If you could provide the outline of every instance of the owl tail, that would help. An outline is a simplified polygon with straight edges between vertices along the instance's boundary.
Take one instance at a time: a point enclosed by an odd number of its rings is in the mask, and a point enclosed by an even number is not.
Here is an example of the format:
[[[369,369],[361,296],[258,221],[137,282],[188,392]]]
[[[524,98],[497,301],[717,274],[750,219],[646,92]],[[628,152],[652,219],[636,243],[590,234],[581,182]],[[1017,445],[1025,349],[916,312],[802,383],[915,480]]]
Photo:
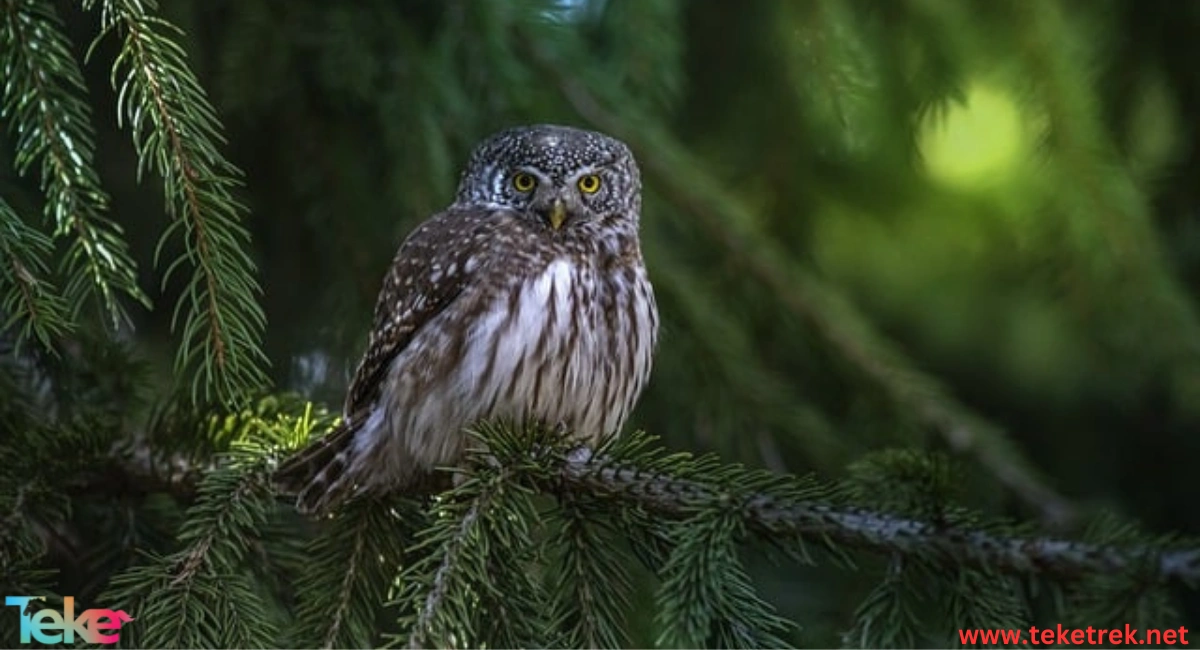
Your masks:
[[[347,471],[350,464],[353,438],[359,427],[342,422],[333,432],[311,443],[286,460],[273,474],[272,479],[277,489],[283,494],[296,495],[296,507],[302,514],[324,514],[343,501],[352,493],[353,482]]]

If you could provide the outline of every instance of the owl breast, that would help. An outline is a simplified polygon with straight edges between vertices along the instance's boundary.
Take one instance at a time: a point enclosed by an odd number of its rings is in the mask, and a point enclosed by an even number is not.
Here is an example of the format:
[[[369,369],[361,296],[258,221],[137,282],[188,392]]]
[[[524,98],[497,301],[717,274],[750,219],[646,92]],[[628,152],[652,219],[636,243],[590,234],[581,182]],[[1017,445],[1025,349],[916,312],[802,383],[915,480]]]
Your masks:
[[[385,487],[400,485],[436,467],[456,464],[468,443],[464,429],[481,420],[502,419],[517,424],[535,421],[551,426],[563,425],[583,442],[593,442],[622,428],[649,377],[659,321],[651,286],[640,261],[608,268],[564,257],[552,260],[543,269],[487,295],[466,296],[423,329],[417,340],[392,362],[384,395],[391,395],[372,410],[354,444],[353,470],[364,483]],[[472,323],[463,331],[451,325],[469,309]],[[368,472],[365,468],[381,466],[387,470]]]
[[[495,300],[489,314],[474,324],[465,347],[461,381],[477,385],[481,418],[500,418],[521,422],[535,420],[551,425],[562,424],[588,442],[621,429],[649,376],[657,328],[657,316],[653,295],[643,267],[639,264],[610,269],[562,258],[550,262],[541,273],[526,279]]]

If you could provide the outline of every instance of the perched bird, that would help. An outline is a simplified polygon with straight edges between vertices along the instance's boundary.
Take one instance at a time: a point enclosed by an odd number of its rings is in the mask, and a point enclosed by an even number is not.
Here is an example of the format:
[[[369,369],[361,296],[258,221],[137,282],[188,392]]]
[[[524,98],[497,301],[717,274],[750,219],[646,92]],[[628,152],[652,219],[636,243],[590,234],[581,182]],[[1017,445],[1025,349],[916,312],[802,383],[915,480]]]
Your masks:
[[[417,227],[400,246],[379,296],[367,348],[349,388],[341,426],[288,459],[275,473],[276,482],[286,493],[298,493],[297,506],[302,512],[324,513],[354,494],[406,491],[429,477],[436,466],[454,466],[464,453],[469,425],[489,419],[563,427],[585,445],[621,429],[647,382],[657,341],[658,313],[639,244],[640,173],[628,146],[600,133],[561,126],[539,125],[509,129],[489,137],[473,151],[452,204]]]

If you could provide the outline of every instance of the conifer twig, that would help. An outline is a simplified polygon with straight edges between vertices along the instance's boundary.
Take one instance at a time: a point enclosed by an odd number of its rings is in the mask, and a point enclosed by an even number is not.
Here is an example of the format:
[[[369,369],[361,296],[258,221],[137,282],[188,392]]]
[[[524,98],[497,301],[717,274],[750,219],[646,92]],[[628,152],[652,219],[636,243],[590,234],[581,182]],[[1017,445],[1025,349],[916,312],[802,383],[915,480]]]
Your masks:
[[[784,534],[819,537],[836,543],[891,555],[902,554],[938,564],[998,570],[1009,574],[1040,574],[1069,579],[1120,572],[1140,574],[1159,581],[1177,580],[1189,584],[1200,583],[1200,548],[1158,549],[1147,546],[1118,547],[1045,537],[1025,537],[999,534],[967,527],[934,523],[853,507],[841,507],[815,501],[783,501],[762,493],[740,494],[724,491],[705,483],[646,471],[634,466],[607,463],[604,457],[591,458],[565,457],[559,469],[563,489],[591,493],[632,502],[656,514],[682,518],[692,516],[698,508],[736,507],[750,529],[775,537]]]
[[[112,327],[129,320],[117,294],[121,293],[148,307],[151,302],[137,285],[136,267],[120,226],[106,217],[110,199],[102,188],[94,163],[95,147],[90,108],[84,98],[86,87],[54,4],[24,0],[0,1],[0,43],[5,43],[0,58],[7,76],[2,114],[11,121],[16,143],[16,169],[22,176],[39,166],[41,187],[46,197],[45,212],[57,226],[55,236],[74,235],[66,258],[67,294],[78,311],[80,297],[89,292],[97,295]]]
[[[322,648],[333,648],[337,646],[338,635],[347,618],[351,604],[351,595],[355,581],[359,579],[360,573],[358,564],[362,561],[362,556],[365,545],[366,528],[370,520],[364,517],[357,522],[354,546],[349,565],[339,587],[337,603],[333,613],[329,619],[329,626],[322,644]]]
[[[475,500],[463,516],[458,528],[458,532],[450,542],[443,559],[435,572],[432,585],[410,634],[408,648],[421,648],[426,646],[431,627],[438,610],[446,596],[448,576],[455,568],[458,558],[458,553],[479,518],[482,502],[488,497],[485,493]]]
[[[130,0],[84,0],[86,9],[101,4],[101,32],[88,54],[105,35],[116,32],[121,38],[121,50],[113,65],[110,82],[118,92],[118,125],[127,121],[139,161],[138,173],[153,169],[162,179],[167,211],[173,221],[160,239],[154,258],[160,261],[168,241],[179,236],[185,250],[165,268],[164,285],[178,268],[190,264],[193,273],[177,302],[172,318],[173,328],[183,319],[181,344],[176,357],[176,373],[193,376],[193,401],[199,403],[211,397],[239,401],[266,383],[261,339],[266,319],[258,298],[261,293],[253,260],[248,254],[249,234],[241,220],[246,208],[232,195],[241,172],[223,157],[218,146],[224,142],[217,114],[185,59],[185,52],[168,34],[180,34],[178,28],[153,14],[157,4]]]
[[[49,270],[46,261],[52,247],[49,238],[25,224],[7,202],[0,198],[0,259],[5,260],[0,265],[0,328],[7,328],[15,324],[22,324],[15,332],[14,347],[23,340],[33,338],[49,349],[53,349],[54,339],[72,328],[65,300],[45,278]]]

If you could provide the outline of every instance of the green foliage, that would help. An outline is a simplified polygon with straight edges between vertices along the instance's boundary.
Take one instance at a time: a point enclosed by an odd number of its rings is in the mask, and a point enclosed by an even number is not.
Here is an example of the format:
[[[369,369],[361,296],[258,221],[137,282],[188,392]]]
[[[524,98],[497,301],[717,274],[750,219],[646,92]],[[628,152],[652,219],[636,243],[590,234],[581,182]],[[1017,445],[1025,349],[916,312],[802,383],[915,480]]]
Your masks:
[[[103,1],[100,39],[110,33],[122,36],[121,52],[113,65],[112,86],[119,91],[118,113],[127,121],[139,159],[138,175],[151,168],[163,178],[168,213],[173,220],[160,241],[155,256],[158,263],[168,242],[174,237],[182,238],[184,252],[166,266],[163,283],[170,282],[173,271],[186,263],[195,269],[173,312],[172,325],[183,315],[181,344],[175,367],[176,374],[192,377],[193,397],[229,399],[262,386],[265,381],[261,366],[266,360],[259,346],[266,319],[256,298],[261,291],[246,247],[250,238],[238,218],[245,208],[231,196],[239,171],[221,156],[217,147],[223,143],[220,121],[185,59],[184,51],[167,35],[176,28],[149,13],[155,4],[122,0]],[[88,0],[84,7],[94,7],[96,0]]]
[[[154,258],[164,264],[163,285],[168,286],[176,269],[190,266],[191,273],[171,314],[183,333],[174,370],[189,378],[193,400],[238,400],[266,384],[261,338],[265,325],[254,265],[247,249],[250,237],[239,220],[245,208],[231,195],[240,172],[223,158],[218,147],[224,143],[220,122],[180,48],[168,35],[176,28],[151,14],[155,3],[88,0],[83,7],[102,10],[100,39],[111,32],[122,37],[110,78],[118,94],[118,123],[127,120],[138,157],[137,176],[149,169],[161,175],[171,224],[162,235]],[[149,308],[151,302],[137,285],[136,267],[121,225],[105,216],[110,203],[95,166],[95,139],[82,75],[53,4],[42,0],[13,0],[0,7],[0,64],[6,72],[2,115],[15,138],[15,170],[24,176],[37,167],[47,215],[54,225],[53,239],[70,238],[65,251],[54,251],[52,238],[26,224],[7,202],[0,204],[0,248],[5,254],[0,297],[5,327],[19,322],[18,340],[34,339],[49,350],[84,317],[83,310],[93,297],[113,330],[132,323],[121,296]],[[49,275],[51,253],[62,262],[54,277]],[[168,248],[180,242],[183,250],[177,255]]]
[[[251,504],[255,498],[269,502],[254,492],[253,471],[244,476],[231,469],[213,471],[202,484],[197,504],[190,509],[178,535],[182,550],[167,556],[149,556],[148,561],[113,577],[110,590],[101,597],[141,616],[171,622],[163,625],[147,626],[144,634],[130,640],[133,644],[163,647],[233,647],[263,646],[271,642],[277,631],[265,613],[261,601],[247,577],[238,573],[248,550],[248,544],[257,536],[267,514]]]
[[[483,425],[476,433],[478,445],[450,490],[425,501],[360,499],[333,516],[304,524],[278,507],[267,478],[280,453],[330,429],[332,420],[293,400],[269,398],[240,413],[198,419],[193,433],[210,439],[217,455],[194,488],[163,480],[156,489],[188,507],[156,549],[145,548],[110,576],[98,602],[134,613],[139,625],[124,629],[123,644],[163,647],[268,647],[285,641],[300,648],[377,645],[385,631],[395,644],[425,645],[618,647],[628,642],[627,618],[633,585],[626,567],[637,558],[657,577],[657,645],[668,647],[777,647],[794,644],[795,625],[755,592],[742,549],[764,543],[811,564],[810,543],[826,550],[834,563],[845,563],[860,548],[886,554],[891,565],[860,607],[845,641],[856,646],[909,646],[925,639],[944,642],[960,627],[1020,627],[1030,622],[1029,605],[1013,586],[1016,576],[1069,586],[1081,575],[1112,587],[1058,604],[1057,617],[1132,616],[1164,624],[1161,589],[1129,597],[1131,584],[1171,585],[1163,566],[1183,566],[1200,548],[1160,543],[1115,522],[1097,521],[1092,550],[1034,536],[1022,528],[955,515],[955,506],[913,510],[950,482],[945,459],[893,452],[856,470],[861,488],[870,491],[874,477],[889,475],[907,497],[882,500],[861,495],[853,485],[822,484],[681,454],[664,454],[654,438],[639,433],[617,438],[594,452],[577,447],[562,432]],[[1,492],[19,501],[0,503],[8,512],[39,512],[42,529],[61,529],[72,521],[68,505],[81,497],[36,484],[37,477],[19,476]],[[3,569],[12,584],[36,589],[47,577],[37,565],[47,554],[22,521],[3,541]],[[41,465],[59,464],[65,454],[50,441],[84,445],[85,439],[32,438],[49,445],[38,459]],[[1045,546],[1053,554],[1016,562],[1003,549]],[[944,602],[949,620],[927,614],[931,602]],[[915,511],[933,519],[933,525],[904,519]],[[106,452],[94,449],[75,457],[94,460]],[[5,461],[18,462],[13,449],[1,448]],[[126,464],[121,472],[146,472],[138,464]],[[892,503],[871,513],[862,508]]]
[[[362,499],[323,522],[317,534],[300,552],[299,576],[295,582],[297,594],[297,624],[293,643],[298,647],[314,644],[324,647],[369,647],[377,638],[376,625],[380,610],[402,560],[405,541],[411,539],[421,519],[418,510],[410,504],[390,504]]]
[[[545,611],[539,605],[545,600],[542,587],[534,579],[532,561],[537,548],[531,536],[531,524],[537,517],[529,490],[507,480],[502,472],[490,476],[469,478],[431,511],[431,524],[420,534],[411,552],[421,554],[397,579],[400,590],[396,602],[402,613],[401,624],[408,632],[395,640],[414,647],[445,646],[529,647],[535,645],[556,645],[557,639],[546,634]]]
[[[160,623],[146,626],[124,642],[139,646],[172,647],[266,647],[279,640],[281,617],[279,608],[265,588],[254,564],[271,556],[263,544],[270,520],[279,515],[265,479],[274,463],[270,451],[285,443],[308,438],[312,429],[311,408],[301,414],[290,417],[280,414],[272,421],[251,414],[225,419],[225,430],[244,429],[245,435],[233,441],[198,486],[195,499],[174,537],[177,550],[167,554],[147,553],[143,561],[111,577],[110,586],[100,599]],[[250,428],[241,427],[239,420],[249,420]]]
[[[1193,488],[1200,412],[1200,240],[1195,133],[1199,12],[1188,3],[787,0],[705,3],[674,0],[483,1],[139,0],[0,0],[1,155],[0,204],[0,591],[130,610],[137,620],[121,630],[123,646],[619,646],[956,645],[958,629],[1110,624],[1173,627],[1195,615],[1200,567]],[[632,433],[586,455],[553,432],[480,425],[479,444],[447,493],[358,500],[326,520],[304,521],[271,494],[264,477],[283,454],[325,431],[366,332],[380,277],[403,234],[448,202],[469,147],[495,128],[535,121],[596,127],[629,141],[644,171],[643,247],[665,323],[654,374],[634,424],[663,437]],[[13,612],[0,611],[0,645],[16,644]]]
[[[788,646],[777,634],[787,630],[790,624],[773,613],[770,606],[758,597],[738,559],[736,542],[741,535],[742,522],[734,513],[704,512],[693,519],[680,523],[673,532],[675,546],[662,572],[664,576],[658,596],[660,603],[659,622],[664,632],[657,642],[658,646],[692,648],[711,646],[745,648],[782,647]]]
[[[942,599],[946,611],[950,614],[947,627],[942,632],[943,638],[949,638],[958,643],[957,629],[1020,629],[1028,626],[1032,616],[1019,579],[1000,575],[992,575],[976,571],[964,571],[959,575],[959,580]]]
[[[552,625],[564,632],[560,642],[567,647],[623,647],[628,645],[625,622],[632,582],[625,566],[626,555],[617,543],[617,526],[601,503],[592,497],[563,494],[558,501],[557,507],[546,515],[548,527],[562,532],[552,537],[553,548],[547,562],[553,580],[551,597],[553,606]]]
[[[35,302],[45,290],[34,275],[46,272],[45,263],[35,258],[23,263],[25,277],[9,278],[5,284],[30,295],[19,306],[4,302],[11,319],[23,313],[43,346],[53,347],[46,327],[60,329],[75,320],[87,297],[97,297],[112,327],[123,325],[129,317],[119,299],[122,294],[148,307],[150,302],[137,285],[136,268],[120,225],[106,217],[110,199],[103,190],[95,166],[95,148],[90,106],[84,99],[85,83],[53,4],[36,0],[14,0],[4,3],[0,36],[0,67],[6,74],[2,115],[15,137],[15,168],[24,176],[37,166],[45,202],[45,215],[55,224],[54,237],[70,237],[68,248],[61,258],[67,283],[64,300],[76,311],[68,319],[61,306]],[[15,261],[23,251],[49,252],[49,242],[31,238],[27,231],[23,237],[5,246],[6,256]],[[22,221],[5,207],[0,216],[14,238],[21,237]]]
[[[855,613],[855,626],[843,637],[843,645],[847,647],[877,648],[898,647],[918,647],[918,640],[921,636],[921,625],[919,612],[923,610],[924,598],[919,585],[922,576],[906,567],[904,560],[897,558],[890,566],[886,576],[868,595]]]
[[[1135,577],[1124,573],[1092,575],[1067,589],[1068,607],[1087,613],[1096,626],[1108,625],[1114,627],[1128,625],[1140,628],[1169,628],[1180,616],[1170,596],[1170,585],[1162,580]],[[1112,545],[1128,544],[1135,540],[1151,549],[1143,561],[1148,564],[1154,563],[1160,554],[1188,543],[1184,540],[1178,540],[1170,536],[1153,536],[1139,530],[1137,525],[1111,515],[1105,515],[1091,523],[1085,533],[1085,538],[1101,544]]]
[[[0,300],[0,308],[7,316],[0,328],[8,329],[19,323],[19,340],[36,339],[43,347],[50,347],[54,338],[63,334],[69,326],[67,302],[44,277],[48,270],[47,257],[52,248],[51,240],[38,230],[30,228],[10,206],[0,198],[0,215],[5,227],[0,230],[0,250],[4,255],[6,262],[0,270],[0,275],[5,291]]]

